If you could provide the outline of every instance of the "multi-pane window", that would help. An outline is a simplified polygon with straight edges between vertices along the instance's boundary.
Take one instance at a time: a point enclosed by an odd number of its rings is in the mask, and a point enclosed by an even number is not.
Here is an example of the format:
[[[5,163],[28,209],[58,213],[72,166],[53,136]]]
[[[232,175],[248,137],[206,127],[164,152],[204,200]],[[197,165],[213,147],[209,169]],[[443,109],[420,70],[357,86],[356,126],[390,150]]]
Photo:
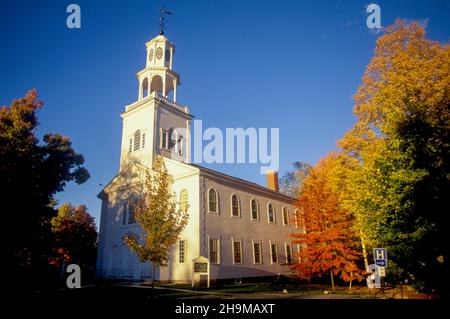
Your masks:
[[[217,193],[215,189],[211,188],[208,192],[208,204],[209,212],[212,212],[217,213],[218,211],[218,197]]]
[[[288,211],[286,207],[283,207],[282,211],[283,225],[289,225],[289,215]]]
[[[214,264],[218,264],[219,262],[219,239],[212,239],[212,237],[209,241],[209,255],[210,263]]]
[[[179,263],[185,263],[186,257],[186,240],[179,240]]]
[[[127,223],[127,203],[124,203],[123,207],[123,211],[122,220],[123,225],[126,225]]]
[[[239,199],[237,195],[235,194],[233,194],[231,198],[232,214],[233,217],[238,217],[240,216],[240,212]]]
[[[272,263],[278,263],[278,255],[277,244],[275,243],[271,243],[270,246],[271,253],[271,257]]]
[[[133,202],[129,202],[128,205],[128,224],[132,224],[136,223],[135,212],[134,208],[134,204]]]
[[[252,220],[258,220],[259,218],[259,207],[257,201],[254,199],[252,199],[251,202],[251,216]]]
[[[133,140],[134,139],[130,139],[129,142],[129,153],[131,153],[132,152]]]
[[[242,263],[242,242],[240,241],[233,241],[233,261],[235,264],[239,264]]]
[[[183,212],[186,212],[188,209],[188,191],[185,189],[183,189],[180,193],[180,207]]]
[[[147,134],[143,133],[142,136],[142,148],[146,147],[145,146],[145,135]]]
[[[275,223],[275,216],[274,207],[272,203],[269,203],[268,206],[268,219],[269,223]]]
[[[141,137],[141,135],[140,130],[137,130],[134,134],[134,146],[133,150],[136,151],[140,149]]]
[[[260,242],[254,242],[253,245],[253,249],[254,263],[257,264],[261,264],[262,262],[261,244]]]
[[[293,259],[292,258],[292,249],[291,245],[286,244],[286,263],[292,263]]]

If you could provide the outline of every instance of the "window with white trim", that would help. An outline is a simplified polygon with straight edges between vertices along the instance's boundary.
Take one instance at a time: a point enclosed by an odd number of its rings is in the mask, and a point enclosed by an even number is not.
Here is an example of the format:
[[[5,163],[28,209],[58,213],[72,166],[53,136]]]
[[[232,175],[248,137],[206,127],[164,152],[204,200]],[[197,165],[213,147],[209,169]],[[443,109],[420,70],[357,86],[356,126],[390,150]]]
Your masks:
[[[143,133],[142,136],[142,150],[145,146],[145,135],[147,134]]]
[[[186,240],[179,240],[179,263],[185,263],[186,259]]]
[[[277,243],[270,243],[271,260],[272,264],[277,263],[278,263],[278,254]]]
[[[233,240],[233,247],[232,245],[233,251],[233,263],[236,264],[241,264],[242,262],[242,241],[238,240],[237,241]]]
[[[262,264],[262,257],[261,242],[257,241],[259,242],[253,242],[253,254],[254,264]]]
[[[275,223],[275,214],[274,205],[271,203],[269,203],[267,207],[268,215],[268,222],[271,223]]]
[[[160,149],[168,149],[168,131],[166,129],[160,128]]]
[[[208,192],[208,210],[209,212],[218,213],[218,195],[217,191],[213,188],[210,188]]]
[[[254,220],[259,220],[259,206],[257,200],[253,198],[251,201],[250,205],[251,207],[251,219]]]
[[[234,217],[239,217],[240,215],[240,204],[238,196],[235,194],[234,193],[231,197],[231,215]]]
[[[135,210],[134,205],[135,205],[135,201],[131,200],[129,200],[128,205],[128,224],[135,224],[136,222],[135,214]]]
[[[289,215],[288,211],[286,207],[283,207],[282,209],[282,213],[283,225],[289,225]]]
[[[127,203],[124,203],[123,208],[122,220],[122,224],[125,225],[127,224]]]
[[[209,241],[209,257],[210,263],[215,264],[219,264],[220,258],[220,240],[215,238],[210,238]]]
[[[292,246],[289,244],[285,244],[286,258],[286,263],[289,264],[293,262],[292,253]]]

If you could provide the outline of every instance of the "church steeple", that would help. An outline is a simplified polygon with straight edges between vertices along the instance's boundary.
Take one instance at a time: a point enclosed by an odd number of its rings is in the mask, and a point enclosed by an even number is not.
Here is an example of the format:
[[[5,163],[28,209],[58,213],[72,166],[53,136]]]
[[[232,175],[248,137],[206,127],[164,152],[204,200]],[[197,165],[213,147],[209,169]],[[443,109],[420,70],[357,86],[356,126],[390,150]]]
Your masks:
[[[173,101],[177,102],[177,97],[176,93],[177,87],[180,83],[180,76],[172,70],[173,62],[173,56],[175,52],[175,46],[163,35],[159,35],[146,43],[147,58],[146,61],[146,67],[137,74],[139,82],[139,95],[138,100],[142,99],[155,92],[159,95],[169,99],[169,93],[173,92]]]
[[[120,170],[126,169],[129,163],[136,161],[148,167],[152,167],[156,155],[161,155],[174,160],[184,162],[190,161],[190,124],[192,117],[187,106],[177,104],[177,88],[180,83],[180,76],[173,69],[173,59],[176,47],[164,35],[160,34],[146,43],[146,61],[144,69],[137,73],[139,87],[138,100],[125,107],[125,111],[121,115],[123,122]]]

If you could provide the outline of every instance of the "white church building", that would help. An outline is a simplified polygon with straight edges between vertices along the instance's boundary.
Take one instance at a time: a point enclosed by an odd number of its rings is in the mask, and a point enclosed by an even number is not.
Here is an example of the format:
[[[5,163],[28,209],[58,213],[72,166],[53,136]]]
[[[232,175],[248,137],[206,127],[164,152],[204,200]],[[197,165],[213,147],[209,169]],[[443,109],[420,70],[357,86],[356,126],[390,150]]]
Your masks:
[[[162,281],[190,281],[193,268],[192,259],[203,256],[209,259],[211,280],[286,275],[290,274],[290,265],[296,262],[298,246],[293,244],[291,234],[300,231],[293,221],[295,217],[295,199],[278,192],[278,175],[273,170],[267,174],[267,187],[190,163],[190,127],[193,117],[186,106],[177,103],[177,87],[180,83],[180,76],[173,69],[174,45],[163,35],[159,35],[146,44],[146,67],[138,73],[139,91],[137,101],[127,106],[121,115],[123,124],[122,133],[120,168],[119,172],[98,195],[102,202],[97,261],[97,272],[100,277],[113,279],[142,280],[151,278],[151,265],[140,261],[123,242],[124,235],[130,232],[137,234],[141,232],[130,208],[130,200],[137,189],[142,185],[145,168],[151,168],[156,156],[162,155],[172,180],[172,189],[181,203],[188,203],[189,222],[172,249],[168,266],[157,269],[155,279]]]

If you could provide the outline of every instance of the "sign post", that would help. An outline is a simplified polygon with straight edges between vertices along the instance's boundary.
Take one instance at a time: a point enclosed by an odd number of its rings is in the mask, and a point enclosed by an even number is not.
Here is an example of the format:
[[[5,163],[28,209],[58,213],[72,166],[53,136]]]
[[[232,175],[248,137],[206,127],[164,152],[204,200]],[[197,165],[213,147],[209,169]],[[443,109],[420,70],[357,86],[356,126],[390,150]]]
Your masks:
[[[200,256],[195,258],[191,261],[193,262],[192,269],[192,274],[191,279],[192,283],[192,287],[194,287],[194,281],[196,276],[200,277],[199,278],[199,283],[201,275],[206,275],[207,277],[207,288],[211,287],[210,286],[210,266],[209,259],[205,257],[201,256]]]

